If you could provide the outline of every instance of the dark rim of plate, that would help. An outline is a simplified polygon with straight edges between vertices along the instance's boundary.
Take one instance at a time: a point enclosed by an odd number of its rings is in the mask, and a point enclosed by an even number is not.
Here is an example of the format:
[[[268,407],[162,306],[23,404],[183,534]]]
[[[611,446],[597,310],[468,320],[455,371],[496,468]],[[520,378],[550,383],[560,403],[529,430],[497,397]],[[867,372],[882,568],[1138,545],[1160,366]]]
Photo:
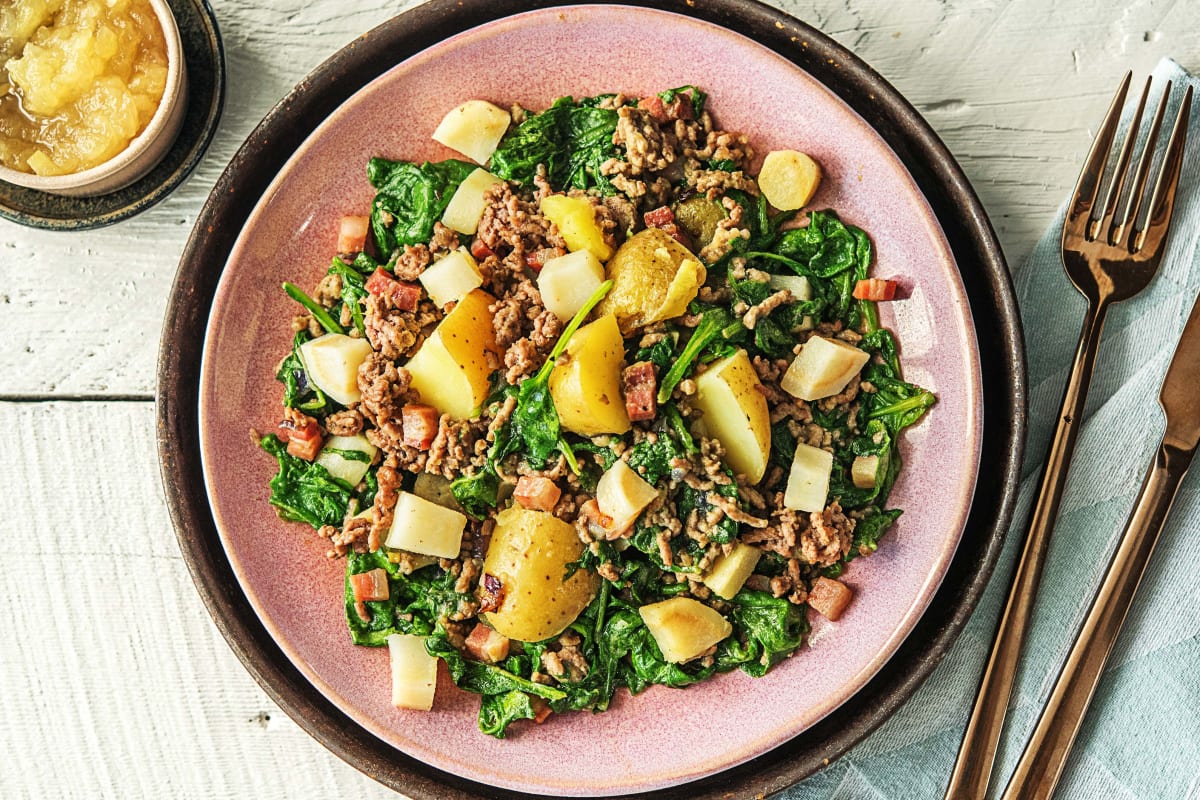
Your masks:
[[[718,798],[771,795],[797,783],[843,754],[898,710],[941,660],[977,604],[995,564],[1014,510],[1026,425],[1026,381],[1022,333],[1012,287],[999,243],[977,196],[952,155],[914,108],[876,72],[829,37],[773,8],[748,0],[632,0],[624,4],[672,11],[732,29],[778,52],[828,86],[880,133],[910,171],[941,224],[961,271],[979,338],[984,420],[980,473],[965,532],[945,578],[924,616],[883,669],[845,704],[792,740],[749,762],[680,786],[653,792],[658,798]],[[490,787],[438,770],[403,753],[363,729],[321,693],[293,666],[261,623],[238,584],[215,527],[201,471],[198,419],[198,391],[204,330],[218,280],[238,234],[270,181],[307,136],[350,95],[397,63],[461,31],[523,11],[582,3],[517,0],[434,0],[387,21],[329,58],[271,110],[235,155],[204,206],[183,254],[164,322],[158,369],[157,433],[164,486],[180,546],[203,601],[235,653],[266,692],[318,741],[367,775],[418,800],[468,800],[472,798],[529,798],[533,795]]]
[[[129,186],[98,197],[67,197],[26,188],[0,180],[0,217],[26,226],[54,230],[87,230],[109,225],[136,215],[164,199],[190,175],[202,158],[214,135],[221,115],[225,89],[224,51],[215,15],[207,0],[168,0],[177,22],[188,72],[187,108],[180,132],[166,155],[150,172]]]

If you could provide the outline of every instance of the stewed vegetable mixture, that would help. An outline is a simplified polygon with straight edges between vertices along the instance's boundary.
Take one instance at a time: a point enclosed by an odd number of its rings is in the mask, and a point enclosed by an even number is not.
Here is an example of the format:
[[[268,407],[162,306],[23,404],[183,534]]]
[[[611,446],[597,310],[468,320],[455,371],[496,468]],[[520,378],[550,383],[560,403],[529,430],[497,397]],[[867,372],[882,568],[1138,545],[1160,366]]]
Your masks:
[[[350,635],[357,644],[390,647],[394,704],[403,708],[432,708],[439,658],[458,687],[481,694],[480,730],[502,738],[512,722],[575,710],[604,711],[620,686],[636,694],[652,684],[683,687],[736,668],[758,677],[799,648],[808,629],[808,608],[836,620],[852,596],[839,578],[849,561],[871,553],[901,512],[886,505],[900,466],[897,437],[935,402],[932,394],[902,379],[895,340],[879,323],[876,301],[893,299],[895,281],[871,277],[872,249],[867,233],[809,204],[822,178],[819,164],[796,150],[769,152],[757,176],[747,171],[755,156],[746,136],[716,128],[702,91],[689,86],[646,97],[562,98],[540,113],[473,100],[450,111],[432,136],[470,159],[423,163],[371,159],[367,176],[377,192],[368,215],[343,217],[333,263],[312,292],[284,284],[303,312],[293,319],[294,345],[277,368],[285,405],[279,431],[258,440],[279,462],[270,500],[282,518],[309,523],[347,565],[344,601]]]

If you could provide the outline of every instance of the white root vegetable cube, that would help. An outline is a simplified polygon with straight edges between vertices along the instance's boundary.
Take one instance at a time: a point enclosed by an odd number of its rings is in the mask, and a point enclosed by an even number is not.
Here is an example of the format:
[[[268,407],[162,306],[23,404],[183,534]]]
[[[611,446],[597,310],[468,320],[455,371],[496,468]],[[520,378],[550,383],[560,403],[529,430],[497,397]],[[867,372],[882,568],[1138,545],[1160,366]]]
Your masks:
[[[407,634],[391,634],[387,639],[389,651],[392,682],[392,703],[396,708],[427,711],[432,709],[436,689],[437,675],[437,659],[426,652],[424,637]]]
[[[502,180],[482,168],[478,168],[463,180],[452,197],[443,214],[442,223],[461,234],[475,234],[485,206],[484,196],[487,190]]]
[[[675,597],[657,603],[641,606],[638,611],[655,640],[666,661],[670,663],[682,663],[700,655],[732,633],[732,625],[716,610],[694,599],[685,597]]]
[[[776,275],[772,274],[769,283],[770,287],[775,290],[787,289],[797,301],[808,301],[812,299],[812,290],[810,282],[805,276],[793,275]],[[815,326],[811,316],[804,316],[798,330],[811,330]]]
[[[457,558],[460,552],[462,537],[467,520],[464,514],[437,504],[412,493],[402,491],[398,495],[391,527],[384,543],[386,547],[441,558]]]
[[[762,554],[760,549],[739,541],[728,554],[721,556],[703,579],[703,583],[721,598],[732,599],[741,589],[747,579],[753,572]]]
[[[419,280],[435,304],[442,307],[452,302],[457,302],[470,292],[483,284],[483,278],[474,259],[465,248],[459,248],[433,263],[419,276]]]
[[[643,509],[658,496],[658,491],[634,471],[626,462],[618,460],[602,475],[597,484],[596,493],[597,504],[601,512],[613,520],[612,531],[622,531],[631,526]]]
[[[806,205],[818,188],[821,178],[820,166],[809,156],[794,149],[768,152],[758,176],[758,184],[763,195],[771,205],[782,211],[798,209]]]
[[[851,467],[851,475],[853,484],[858,488],[867,489],[874,487],[877,481],[877,475],[880,462],[878,455],[856,457]]]
[[[817,400],[839,394],[869,360],[869,354],[853,345],[837,340],[813,336],[804,345],[782,378],[780,387],[794,396],[807,401]]]
[[[368,340],[335,333],[329,333],[300,345],[299,350],[309,382],[340,404],[348,406],[359,401],[361,396],[357,383],[358,368],[373,350]]]
[[[377,449],[363,435],[333,436],[326,441],[322,450],[315,461],[325,468],[333,477],[343,480],[351,486],[355,486],[365,475]],[[361,453],[366,460],[357,459],[343,454]]]
[[[799,442],[794,455],[784,496],[784,506],[790,509],[809,512],[818,512],[825,509],[833,463],[833,456],[830,452]]]
[[[605,279],[604,267],[596,256],[589,250],[580,250],[547,260],[538,276],[537,283],[545,307],[565,322],[572,318]]]
[[[434,140],[461,153],[481,165],[487,162],[505,133],[511,120],[510,113],[484,100],[469,100],[449,112],[436,128],[432,136]]]

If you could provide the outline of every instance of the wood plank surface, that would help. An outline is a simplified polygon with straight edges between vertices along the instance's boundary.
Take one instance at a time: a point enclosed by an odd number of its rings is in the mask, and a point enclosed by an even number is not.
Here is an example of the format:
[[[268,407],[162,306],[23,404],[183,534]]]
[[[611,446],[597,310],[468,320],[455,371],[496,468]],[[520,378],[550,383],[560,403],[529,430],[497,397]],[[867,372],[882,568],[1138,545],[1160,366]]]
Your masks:
[[[159,484],[152,404],[159,326],[179,254],[210,187],[252,127],[307,72],[354,37],[415,3],[390,0],[213,0],[226,45],[229,87],[222,124],[203,164],[179,191],[151,211],[110,229],[76,234],[29,230],[0,220],[0,460],[0,500],[14,522],[0,562],[0,798],[384,798],[396,796],[330,755],[273,706],[232,655],[200,604],[175,543]],[[921,111],[959,159],[980,195],[1014,267],[1023,260],[1072,186],[1094,129],[1119,76],[1127,67],[1144,76],[1164,54],[1200,71],[1200,3],[1151,0],[896,0],[773,0],[775,5],[821,29],[865,58]]]

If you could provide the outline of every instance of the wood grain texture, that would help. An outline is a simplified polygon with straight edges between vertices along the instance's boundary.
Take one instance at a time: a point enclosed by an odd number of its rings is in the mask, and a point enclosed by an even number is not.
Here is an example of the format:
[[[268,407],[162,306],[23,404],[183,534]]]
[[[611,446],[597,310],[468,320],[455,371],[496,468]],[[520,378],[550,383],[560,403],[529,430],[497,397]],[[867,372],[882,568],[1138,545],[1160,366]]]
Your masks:
[[[371,26],[417,3],[382,0],[213,0],[226,44],[229,89],[222,123],[205,162],[183,187],[159,207],[114,228],[84,233],[49,233],[0,221],[0,394],[0,416],[0,498],[16,522],[0,559],[0,721],[0,796],[7,798],[171,797],[176,798],[395,797],[324,750],[274,707],[241,667],[206,616],[179,556],[159,486],[151,404],[160,322],[179,253],[208,191],[241,142],[268,109],[315,65]],[[960,160],[988,209],[1013,266],[1019,265],[1073,185],[1083,155],[1121,71],[1145,74],[1164,54],[1200,71],[1200,3],[1151,0],[1012,0],[906,0],[887,4],[859,0],[775,0],[773,4],[825,31],[863,57],[913,102]]]

